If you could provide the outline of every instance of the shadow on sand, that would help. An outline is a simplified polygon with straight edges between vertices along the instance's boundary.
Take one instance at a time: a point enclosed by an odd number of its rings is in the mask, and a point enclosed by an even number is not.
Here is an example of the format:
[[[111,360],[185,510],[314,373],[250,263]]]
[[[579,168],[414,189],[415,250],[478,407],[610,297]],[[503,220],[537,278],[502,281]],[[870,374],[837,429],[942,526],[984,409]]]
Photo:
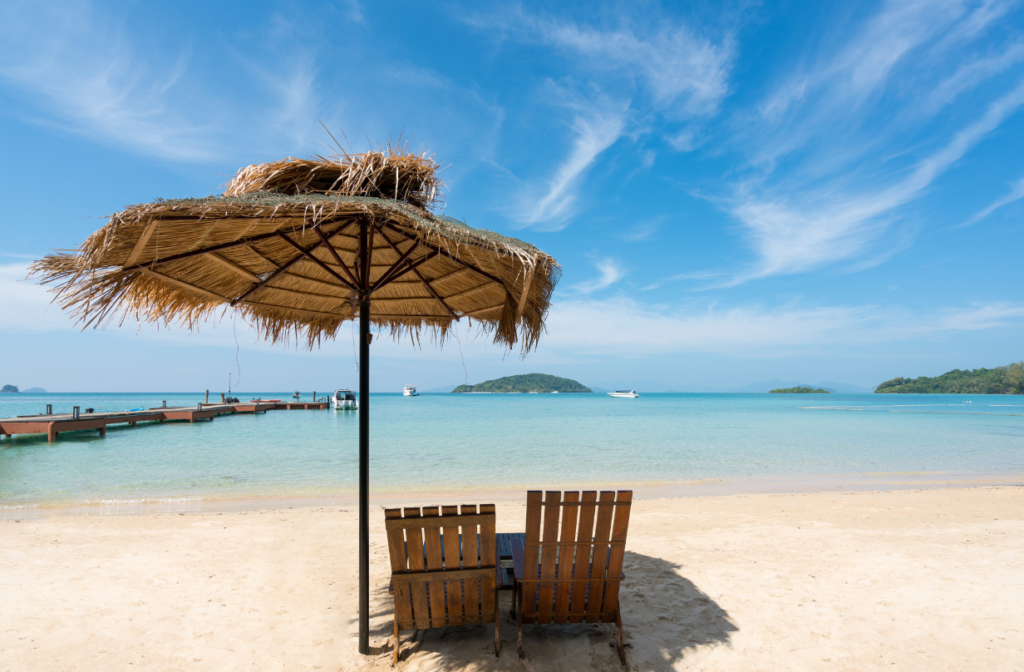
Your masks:
[[[622,670],[616,651],[610,644],[615,638],[614,624],[526,625],[523,629],[523,646],[526,659],[521,661],[516,654],[516,623],[510,615],[512,591],[500,591],[502,656],[495,658],[492,626],[465,626],[403,632],[399,669],[408,670]],[[627,552],[623,568],[627,578],[623,581],[620,599],[627,644],[627,661],[629,670],[669,670],[697,647],[727,643],[738,629],[725,610],[681,574],[682,566],[658,558]],[[371,656],[379,667],[389,666],[392,647],[392,600],[385,586],[375,591],[371,603],[379,608],[371,617]]]

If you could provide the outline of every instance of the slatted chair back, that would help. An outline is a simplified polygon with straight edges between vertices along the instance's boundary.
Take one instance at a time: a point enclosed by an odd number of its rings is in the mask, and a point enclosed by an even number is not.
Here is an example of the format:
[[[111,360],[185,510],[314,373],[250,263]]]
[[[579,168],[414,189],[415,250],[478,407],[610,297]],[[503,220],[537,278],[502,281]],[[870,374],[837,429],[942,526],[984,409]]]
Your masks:
[[[495,537],[495,508],[493,503],[479,506],[473,505],[453,506],[395,509],[385,510],[385,519],[392,569],[397,657],[398,630],[431,628],[497,622],[497,598],[496,587],[497,561]]]
[[[632,496],[632,491],[585,491],[581,492],[529,491],[527,495],[525,546],[526,569],[520,590],[522,623],[546,623],[619,622],[619,593]]]

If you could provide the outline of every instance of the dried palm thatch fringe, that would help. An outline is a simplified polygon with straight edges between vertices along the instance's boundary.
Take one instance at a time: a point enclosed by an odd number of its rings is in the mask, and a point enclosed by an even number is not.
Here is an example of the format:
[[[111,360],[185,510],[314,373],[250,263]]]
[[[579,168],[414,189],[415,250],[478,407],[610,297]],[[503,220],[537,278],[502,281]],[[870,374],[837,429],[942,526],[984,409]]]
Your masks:
[[[519,343],[524,354],[535,347],[544,329],[544,322],[561,269],[553,258],[529,244],[428,212],[437,203],[442,185],[431,157],[395,153],[390,146],[379,152],[314,160],[289,159],[239,170],[223,197],[165,200],[134,206],[116,214],[75,251],[50,255],[32,265],[31,275],[55,286],[56,300],[86,327],[99,327],[131,317],[141,321],[182,324],[193,330],[219,309],[233,307],[271,342],[296,336],[310,347],[335,336],[343,323],[358,316],[356,302],[362,291],[358,269],[360,224],[373,228],[372,262],[367,282],[371,289],[371,322],[394,336],[409,335],[417,344],[424,328],[443,343],[453,320],[466,317],[508,349]]]

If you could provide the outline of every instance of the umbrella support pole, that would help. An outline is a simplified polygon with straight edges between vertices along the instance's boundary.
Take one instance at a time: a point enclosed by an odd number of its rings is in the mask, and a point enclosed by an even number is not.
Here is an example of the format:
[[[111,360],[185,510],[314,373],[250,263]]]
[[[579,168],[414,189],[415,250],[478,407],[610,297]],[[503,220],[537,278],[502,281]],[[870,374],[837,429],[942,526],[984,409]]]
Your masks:
[[[369,513],[368,509],[369,469],[369,356],[370,334],[370,300],[364,296],[359,303],[360,320],[359,395],[359,578],[359,652],[364,655],[369,655]]]

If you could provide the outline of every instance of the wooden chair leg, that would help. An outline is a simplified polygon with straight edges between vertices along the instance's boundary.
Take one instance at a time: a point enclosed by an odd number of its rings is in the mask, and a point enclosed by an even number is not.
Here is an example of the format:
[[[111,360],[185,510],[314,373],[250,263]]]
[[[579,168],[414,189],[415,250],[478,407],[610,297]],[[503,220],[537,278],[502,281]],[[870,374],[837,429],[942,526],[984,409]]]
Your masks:
[[[516,618],[517,610],[517,597],[519,588],[519,584],[518,580],[513,577],[513,588],[512,601],[511,616]]]
[[[394,618],[394,648],[392,666],[396,666],[399,660],[400,650],[400,635],[397,618]]]
[[[522,646],[522,587],[520,583],[518,593],[516,599],[517,599],[516,606],[518,635],[517,646],[518,655],[520,659],[524,659],[524,654]]]
[[[496,657],[500,657],[501,644],[499,624],[500,622],[500,610],[498,607],[498,593],[496,588],[494,600],[495,606],[495,617],[494,621],[495,633],[495,641]]]
[[[616,609],[615,620],[617,631],[617,646],[620,659],[624,666],[627,665],[625,650],[625,646],[623,633],[620,613]]]

